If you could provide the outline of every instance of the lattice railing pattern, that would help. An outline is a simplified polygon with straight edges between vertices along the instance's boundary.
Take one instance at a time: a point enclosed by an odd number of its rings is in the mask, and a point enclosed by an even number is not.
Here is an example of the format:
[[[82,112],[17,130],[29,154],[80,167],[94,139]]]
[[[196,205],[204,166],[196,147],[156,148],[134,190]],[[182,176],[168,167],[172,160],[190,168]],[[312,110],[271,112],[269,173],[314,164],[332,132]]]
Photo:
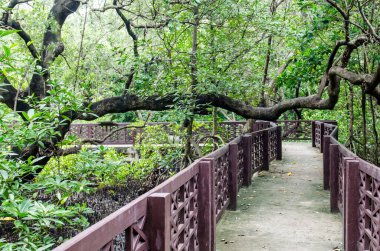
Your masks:
[[[94,124],[72,124],[69,131],[68,135],[75,135],[81,139],[95,139],[100,140],[111,133],[113,130],[121,128],[130,125],[130,123],[118,123],[110,125]],[[102,143],[107,144],[135,144],[136,136],[142,133],[144,129],[138,128],[125,128],[119,131],[118,131],[113,134]],[[157,125],[161,126],[167,132],[171,134],[170,123],[164,123],[159,122],[155,123],[148,123],[149,126],[157,126]]]
[[[272,129],[269,129],[268,134],[269,132],[269,160],[275,160],[277,155],[277,133],[276,128]]]
[[[344,192],[344,156],[339,150],[338,157],[339,161],[338,162],[338,207],[341,213],[342,212],[343,214]]]
[[[312,121],[304,121],[290,120],[287,120],[283,121],[277,121],[276,123],[280,126],[282,126],[283,130],[282,136],[284,140],[309,140],[311,139],[312,131]]]
[[[256,171],[261,169],[263,165],[264,155],[263,150],[264,152],[264,146],[263,133],[261,132],[257,132],[259,133],[253,133],[252,136],[252,148],[251,146],[252,152],[252,165],[253,173]]]
[[[238,188],[242,187],[244,176],[244,152],[243,143],[241,140],[238,145]]]
[[[124,234],[125,242],[125,249],[123,250],[132,251],[138,251],[147,250],[148,248],[148,238],[144,232],[143,231],[144,226],[146,221],[146,216],[142,216],[137,222],[125,230],[125,236]],[[118,249],[123,251],[122,247]]]
[[[216,159],[214,174],[215,196],[215,210],[216,218],[220,218],[221,214],[223,213],[229,202],[229,173],[228,175],[229,167],[229,153],[227,150],[227,152]]]
[[[198,175],[196,175],[183,185],[177,190],[171,194],[171,221],[170,219],[171,227],[171,251],[194,250],[199,250],[198,233],[197,235],[198,227]]]
[[[94,139],[94,134],[93,129],[91,125],[83,124],[78,124],[74,125],[71,125],[69,134],[74,135],[75,135],[80,138],[85,139]]]
[[[222,138],[228,142],[242,134],[243,129],[244,125],[245,122],[228,122],[230,123],[224,122],[223,124],[223,121],[220,125],[221,130],[220,130]]]
[[[318,147],[322,146],[321,145],[321,124],[317,122],[315,124],[315,145]]]
[[[359,250],[379,250],[380,244],[380,181],[374,178],[370,175],[360,170],[360,187],[359,192],[360,196],[359,209],[359,243],[358,241]]]

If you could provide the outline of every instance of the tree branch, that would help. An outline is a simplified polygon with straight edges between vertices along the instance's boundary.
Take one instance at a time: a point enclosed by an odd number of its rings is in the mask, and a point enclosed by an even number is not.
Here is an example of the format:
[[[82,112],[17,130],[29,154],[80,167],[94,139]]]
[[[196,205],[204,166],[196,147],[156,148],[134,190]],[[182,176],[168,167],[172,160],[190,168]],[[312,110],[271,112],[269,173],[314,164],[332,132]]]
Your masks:
[[[346,13],[335,1],[331,0],[326,0],[326,2],[327,2],[337,10],[342,16],[345,20],[348,19],[348,15]]]
[[[377,99],[378,104],[380,104],[380,89],[379,85],[380,81],[380,63],[377,70],[377,71],[373,76],[369,74],[358,74],[351,72],[344,68],[340,67],[332,67],[329,72],[329,74],[335,75],[350,82],[351,84],[356,85],[364,86],[365,93],[370,95]]]
[[[367,25],[371,35],[378,41],[376,42],[380,42],[380,36],[378,35],[377,35],[376,31],[370,22],[365,14],[363,9],[360,3],[360,1],[356,1],[358,2],[358,8],[360,13],[362,17],[362,18]]]
[[[7,22],[8,24],[8,19],[12,10],[19,4],[26,3],[32,0],[11,0],[8,4],[8,5],[1,19],[2,22],[6,24]]]
[[[37,50],[34,45],[32,40],[28,33],[26,33],[24,29],[21,26],[19,22],[13,20],[9,20],[7,24],[11,27],[16,30],[18,30],[18,35],[24,40],[25,44],[27,47],[33,58],[39,60],[39,54]]]
[[[30,106],[26,103],[21,100],[16,100],[17,94],[17,90],[12,86],[10,82],[0,69],[0,102],[1,102],[7,105],[10,109],[14,109],[16,106],[16,111],[20,112],[22,111],[26,111],[30,109]]]
[[[77,11],[79,7],[81,2],[78,0],[55,0],[53,6],[50,11],[48,18],[48,25],[46,30],[44,34],[42,48],[41,58],[41,62],[42,72],[37,71],[33,76],[29,87],[30,91],[40,98],[44,97],[46,92],[45,87],[45,83],[49,76],[49,68],[51,64],[64,50],[64,45],[61,41],[61,33],[62,27],[64,23],[68,16]]]
[[[134,33],[132,29],[130,20],[127,18],[126,17],[119,8],[117,8],[115,9],[118,15],[122,20],[123,21],[128,33],[133,40],[133,46],[134,56],[137,57],[139,56],[138,49],[138,38],[136,34]],[[114,7],[115,6],[117,6],[117,0],[113,0]]]

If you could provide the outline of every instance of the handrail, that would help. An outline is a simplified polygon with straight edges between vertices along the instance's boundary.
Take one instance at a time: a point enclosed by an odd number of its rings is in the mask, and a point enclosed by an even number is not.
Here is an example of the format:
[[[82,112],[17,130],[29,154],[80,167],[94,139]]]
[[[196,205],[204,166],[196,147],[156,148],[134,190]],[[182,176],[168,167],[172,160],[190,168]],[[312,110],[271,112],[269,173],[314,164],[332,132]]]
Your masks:
[[[226,209],[235,210],[237,205],[237,195],[241,186],[250,186],[252,175],[256,172],[269,169],[269,162],[274,159],[281,159],[282,155],[281,134],[281,127],[269,122],[260,122],[257,126],[260,130],[239,136],[223,147],[196,161],[186,168],[164,182],[105,218],[54,249],[55,251],[72,250],[112,250],[115,245],[118,249],[131,250],[195,250],[210,251],[215,249],[215,234],[216,224],[222,216]]]
[[[315,121],[315,130],[313,130],[313,146],[318,147],[323,154],[324,188],[330,190],[330,208],[331,212],[341,212],[343,216],[344,228],[344,250],[349,251],[380,250],[380,244],[379,240],[380,222],[380,169],[379,167],[367,162],[348,149],[337,140],[338,136],[338,125],[335,123],[320,121]]]

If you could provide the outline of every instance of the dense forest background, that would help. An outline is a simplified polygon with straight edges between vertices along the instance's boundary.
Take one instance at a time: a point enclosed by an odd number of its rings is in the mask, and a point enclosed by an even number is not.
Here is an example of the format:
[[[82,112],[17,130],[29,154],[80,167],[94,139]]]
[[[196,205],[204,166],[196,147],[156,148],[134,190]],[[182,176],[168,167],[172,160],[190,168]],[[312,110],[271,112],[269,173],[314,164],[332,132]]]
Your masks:
[[[169,121],[178,123],[177,132],[184,141],[181,150],[169,150],[171,159],[166,159],[159,153],[148,158],[160,158],[164,166],[186,155],[184,165],[192,160],[192,133],[198,121],[212,120],[275,119],[337,120],[340,126],[340,141],[357,154],[379,166],[380,161],[379,124],[380,110],[380,0],[329,0],[323,1],[301,0],[167,0],[161,1],[147,0],[0,0],[0,185],[1,219],[23,217],[11,214],[12,210],[27,202],[22,208],[35,207],[41,198],[30,191],[52,191],[57,188],[57,181],[42,185],[37,177],[54,178],[52,166],[60,166],[60,160],[80,165],[83,170],[89,170],[86,161],[99,165],[98,156],[111,156],[102,160],[103,168],[109,170],[121,163],[105,161],[117,159],[117,154],[100,149],[97,156],[79,146],[71,148],[73,138],[66,136],[71,123],[94,121],[133,122],[140,125],[145,121]],[[21,220],[16,224],[12,223],[10,228],[16,227],[23,238],[8,237],[0,241],[4,245],[33,249],[31,243],[38,241],[37,246],[51,247],[53,240],[40,238],[38,233],[45,233],[53,228],[45,222],[39,222],[39,227],[30,226]],[[72,194],[83,190],[83,184],[89,176],[84,176],[68,190],[64,201],[61,193],[48,202],[58,210]],[[78,216],[86,207],[77,206],[76,210],[61,209],[64,217],[78,219],[72,225],[86,225],[85,220]],[[104,185],[115,177],[94,174]],[[49,223],[56,227],[62,223],[54,214]],[[62,160],[61,155],[80,154],[70,160]],[[127,172],[141,174],[137,164]],[[30,228],[38,229],[36,236],[30,238]],[[74,177],[79,167],[66,176]]]

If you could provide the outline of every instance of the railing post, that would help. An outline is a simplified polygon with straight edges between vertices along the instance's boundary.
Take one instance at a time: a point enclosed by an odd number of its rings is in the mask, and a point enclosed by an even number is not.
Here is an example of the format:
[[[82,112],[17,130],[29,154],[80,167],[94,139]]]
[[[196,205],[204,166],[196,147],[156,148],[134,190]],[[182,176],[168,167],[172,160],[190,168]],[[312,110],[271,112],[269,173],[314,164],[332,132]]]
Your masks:
[[[282,160],[282,128],[281,126],[277,126],[276,131],[277,136],[276,149],[276,159],[278,160]]]
[[[262,170],[268,171],[269,169],[269,132],[268,130],[264,130],[263,133],[263,163]]]
[[[214,251],[216,247],[215,242],[215,235],[216,221],[214,209],[214,180],[213,175],[214,161],[210,160],[201,160],[199,164],[198,191],[198,213],[199,217],[198,222],[198,230],[199,250]]]
[[[228,208],[230,210],[236,210],[237,206],[238,185],[238,144],[234,143],[230,143],[229,146],[229,155],[230,167],[228,173],[229,171],[229,183],[228,187],[229,191],[230,201]]]
[[[330,208],[331,212],[339,212],[338,205],[338,194],[339,192],[338,175],[339,155],[338,157],[339,151],[339,146],[336,144],[331,144],[330,147],[330,159],[329,163],[330,169]]]
[[[312,121],[312,147],[316,147],[315,140],[315,134],[316,126],[315,121]]]
[[[324,138],[324,124],[325,123],[321,122],[320,127],[320,152],[323,153],[323,149],[324,145],[323,146]]]
[[[345,162],[346,170],[344,174],[345,175],[344,200],[344,250],[349,251],[357,251],[357,244],[359,237],[358,215],[359,201],[360,197],[359,192],[360,183],[359,170],[359,162],[356,160],[347,160]]]
[[[149,242],[149,250],[156,251],[170,251],[170,193],[154,193],[148,197],[148,205],[146,226],[145,227]]]
[[[243,186],[249,186],[251,185],[252,175],[252,136],[250,135],[244,135],[242,136],[243,146],[243,156],[244,158],[243,163],[244,167],[243,172]]]
[[[330,136],[323,135],[324,141],[324,149],[325,149],[323,153],[323,184],[324,190],[326,190],[330,189],[330,167],[330,153],[329,149],[330,143]]]

